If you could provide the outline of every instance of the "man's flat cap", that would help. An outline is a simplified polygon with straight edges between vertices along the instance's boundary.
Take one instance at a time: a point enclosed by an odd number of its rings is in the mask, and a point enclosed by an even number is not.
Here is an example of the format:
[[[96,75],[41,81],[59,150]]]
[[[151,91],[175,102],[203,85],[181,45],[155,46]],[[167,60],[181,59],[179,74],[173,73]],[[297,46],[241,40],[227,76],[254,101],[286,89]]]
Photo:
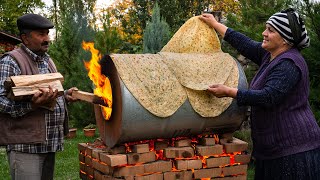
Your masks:
[[[50,29],[54,27],[53,23],[51,21],[44,17],[40,15],[36,14],[25,14],[17,19],[17,25],[20,32],[27,29],[31,30],[40,29]]]

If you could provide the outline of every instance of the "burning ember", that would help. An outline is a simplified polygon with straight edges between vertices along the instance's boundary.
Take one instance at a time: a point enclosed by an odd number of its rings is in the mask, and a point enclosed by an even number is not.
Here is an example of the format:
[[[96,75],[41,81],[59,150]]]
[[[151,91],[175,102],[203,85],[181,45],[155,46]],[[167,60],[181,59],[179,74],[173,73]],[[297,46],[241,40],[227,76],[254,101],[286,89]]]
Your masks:
[[[101,108],[102,112],[105,119],[109,120],[112,110],[112,91],[110,81],[108,77],[107,77],[103,74],[101,74],[101,67],[99,63],[100,58],[101,60],[101,55],[98,50],[94,48],[94,43],[90,42],[83,42],[82,45],[83,49],[91,52],[92,57],[90,61],[88,62],[84,62],[85,66],[88,71],[88,75],[95,85],[94,94],[102,98],[104,101],[108,106],[109,107],[101,106]]]
[[[135,142],[129,142],[110,149],[106,147],[101,147],[100,143],[95,143],[90,145],[84,144],[78,146],[80,153],[79,157],[80,163],[80,177],[83,179],[103,179],[102,177],[125,179],[159,179],[163,180],[180,179],[192,179],[209,180],[212,178],[218,178],[222,180],[232,179],[237,180],[246,180],[247,165],[250,161],[250,155],[246,154],[247,143],[235,138],[232,142],[228,142],[224,139],[219,139],[217,135],[212,137],[206,137],[180,138],[146,140]],[[219,140],[218,145],[213,141]]]

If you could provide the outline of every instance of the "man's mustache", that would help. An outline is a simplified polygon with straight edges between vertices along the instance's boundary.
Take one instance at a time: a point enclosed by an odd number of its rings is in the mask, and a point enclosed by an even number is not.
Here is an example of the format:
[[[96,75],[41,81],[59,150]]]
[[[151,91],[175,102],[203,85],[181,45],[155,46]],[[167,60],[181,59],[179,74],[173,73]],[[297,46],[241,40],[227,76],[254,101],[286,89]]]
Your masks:
[[[49,45],[49,42],[48,41],[45,41],[41,44],[42,46]]]

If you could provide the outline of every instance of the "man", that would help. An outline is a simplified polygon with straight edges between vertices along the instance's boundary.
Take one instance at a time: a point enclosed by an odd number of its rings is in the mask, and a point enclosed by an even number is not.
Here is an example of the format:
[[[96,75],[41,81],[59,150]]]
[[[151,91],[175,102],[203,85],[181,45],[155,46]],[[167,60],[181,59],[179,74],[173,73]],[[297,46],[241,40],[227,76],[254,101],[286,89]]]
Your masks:
[[[66,106],[66,101],[72,102],[76,100],[71,95],[74,88],[65,91],[64,96],[58,96],[58,91],[51,87],[47,88],[40,88],[30,101],[25,100],[17,101],[13,101],[7,98],[8,93],[4,86],[5,81],[9,76],[40,74],[52,73],[57,72],[55,65],[46,52],[49,46],[49,30],[55,26],[48,19],[36,14],[27,14],[18,18],[17,24],[22,42],[21,47],[5,54],[0,60],[0,145],[7,145],[7,151],[11,176],[13,180],[28,179],[36,180],[53,179],[55,159],[55,152],[63,150],[63,136],[67,133],[68,129],[67,125],[68,121]],[[45,105],[53,101],[57,101],[53,111],[42,108]]]

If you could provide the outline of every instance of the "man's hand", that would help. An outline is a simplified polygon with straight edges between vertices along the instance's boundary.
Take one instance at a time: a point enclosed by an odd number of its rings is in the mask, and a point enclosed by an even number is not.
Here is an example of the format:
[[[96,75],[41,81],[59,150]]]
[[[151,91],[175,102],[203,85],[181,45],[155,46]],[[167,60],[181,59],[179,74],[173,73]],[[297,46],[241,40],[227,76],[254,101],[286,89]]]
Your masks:
[[[75,91],[79,90],[77,89],[79,88],[73,87],[69,89],[68,89],[65,94],[65,99],[69,102],[73,102],[78,101],[78,99],[72,96],[72,92]]]
[[[31,100],[32,104],[32,108],[38,108],[40,106],[45,105],[53,101],[57,98],[58,92],[58,91],[56,88],[54,91],[50,85],[49,88],[40,88],[38,92],[34,94]]]

